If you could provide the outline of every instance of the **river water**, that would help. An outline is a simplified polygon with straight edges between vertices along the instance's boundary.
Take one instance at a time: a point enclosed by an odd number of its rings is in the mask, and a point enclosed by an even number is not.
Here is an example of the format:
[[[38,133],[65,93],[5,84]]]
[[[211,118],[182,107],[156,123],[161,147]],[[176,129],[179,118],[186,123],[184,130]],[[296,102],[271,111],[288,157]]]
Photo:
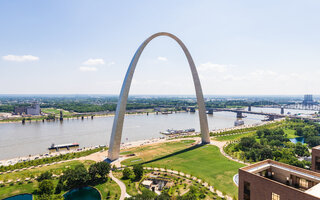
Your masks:
[[[111,132],[113,120],[113,115],[106,117],[97,117],[92,120],[91,118],[79,119],[66,119],[62,122],[58,121],[52,122],[27,122],[23,125],[20,123],[0,123],[0,160],[13,158],[22,156],[33,155],[47,152],[47,149],[52,143],[57,144],[74,143],[75,142],[79,143],[81,147],[86,147],[100,145],[109,145],[109,140]],[[197,132],[200,130],[198,113],[188,113],[183,112],[165,115],[160,114],[138,115],[126,115],[124,123],[122,142],[127,142],[154,138],[158,138],[162,136],[159,132],[168,129],[180,129],[195,128]],[[236,119],[236,114],[228,112],[216,112],[212,115],[208,115],[209,130],[233,127]],[[247,114],[247,117],[243,119],[246,125],[260,122],[265,116]],[[279,113],[281,109],[267,108],[257,108],[253,107],[251,111],[261,111],[271,113]],[[291,114],[300,113],[314,113],[314,111],[292,110],[285,110],[285,112],[291,112]]]

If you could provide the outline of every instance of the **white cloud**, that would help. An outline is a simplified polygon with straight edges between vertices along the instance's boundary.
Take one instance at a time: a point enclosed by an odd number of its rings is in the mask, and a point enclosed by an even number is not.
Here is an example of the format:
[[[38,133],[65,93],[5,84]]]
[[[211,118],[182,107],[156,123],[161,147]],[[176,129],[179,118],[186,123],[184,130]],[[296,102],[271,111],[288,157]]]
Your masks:
[[[208,71],[223,72],[227,71],[228,65],[215,64],[210,62],[205,63],[201,64],[198,68],[199,71]]]
[[[25,55],[21,56],[15,55],[9,55],[1,57],[3,58],[3,60],[9,61],[20,62],[31,61],[35,61],[39,60],[39,57],[34,56],[30,55]]]
[[[279,74],[275,72],[270,70],[257,70],[251,73],[252,76],[276,76]]]
[[[104,60],[102,59],[90,59],[92,58],[89,59],[82,64],[87,65],[100,65],[105,64]]]
[[[97,68],[96,67],[92,67],[82,66],[79,68],[80,71],[85,72],[92,72],[97,71]]]
[[[222,80],[227,81],[242,81],[248,79],[244,76],[237,76],[229,74],[230,75],[227,75],[223,77],[222,76]]]
[[[166,61],[169,60],[165,57],[162,57],[161,56],[157,57],[158,60],[162,61]]]
[[[113,61],[110,62],[106,65],[110,66],[115,64],[115,62]]]

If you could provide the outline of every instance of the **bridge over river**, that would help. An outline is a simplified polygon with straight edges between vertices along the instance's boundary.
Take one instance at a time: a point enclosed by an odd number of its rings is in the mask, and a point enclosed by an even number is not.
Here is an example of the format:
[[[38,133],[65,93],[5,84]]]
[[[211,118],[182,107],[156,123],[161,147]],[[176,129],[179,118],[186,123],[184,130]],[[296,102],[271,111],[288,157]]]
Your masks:
[[[310,120],[318,122],[320,122],[320,118],[317,118],[305,116],[284,114],[271,113],[261,112],[251,111],[251,107],[249,107],[248,110],[233,109],[223,108],[209,109],[208,112],[209,113],[224,111],[225,112],[232,112],[236,113],[238,119],[239,118],[244,118],[243,113],[257,115],[263,115],[267,117],[269,118],[265,120],[271,121],[276,119],[288,117],[289,118],[295,119]],[[284,113],[282,109],[280,113]]]

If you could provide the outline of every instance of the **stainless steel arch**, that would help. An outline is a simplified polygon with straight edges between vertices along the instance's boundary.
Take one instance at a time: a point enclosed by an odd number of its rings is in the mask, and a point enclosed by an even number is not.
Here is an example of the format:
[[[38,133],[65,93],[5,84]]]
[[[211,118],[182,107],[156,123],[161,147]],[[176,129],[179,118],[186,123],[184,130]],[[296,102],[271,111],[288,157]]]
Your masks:
[[[151,36],[144,41],[137,50],[132,59],[127,71],[121,90],[116,110],[111,136],[108,154],[108,159],[112,161],[119,158],[120,146],[121,141],[124,118],[129,90],[130,88],[133,76],[136,66],[141,54],[148,43],[153,39],[159,36],[167,36],[175,40],[180,46],[183,50],[187,58],[191,71],[195,88],[197,100],[199,111],[200,127],[201,131],[202,143],[210,143],[209,131],[204,100],[201,85],[197,71],[193,60],[188,50],[181,40],[174,35],[166,32],[160,32]]]

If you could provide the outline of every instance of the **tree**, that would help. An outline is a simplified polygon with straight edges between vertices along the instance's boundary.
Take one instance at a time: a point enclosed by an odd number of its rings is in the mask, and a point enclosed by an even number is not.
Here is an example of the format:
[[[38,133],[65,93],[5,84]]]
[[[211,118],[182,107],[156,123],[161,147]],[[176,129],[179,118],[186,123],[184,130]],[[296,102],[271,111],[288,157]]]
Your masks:
[[[303,136],[303,131],[301,127],[298,127],[296,130],[296,134],[299,136]]]
[[[123,169],[125,170],[122,171],[123,177],[123,179],[127,179],[131,178],[131,176],[133,173],[131,169],[127,167]]]
[[[128,200],[153,200],[158,196],[155,193],[145,188],[142,189],[142,194],[139,194],[135,196],[128,198]]]
[[[111,194],[110,189],[107,194],[107,199],[110,199],[111,198]]]
[[[242,150],[251,148],[256,142],[255,138],[253,137],[244,137],[240,139],[240,141],[239,146],[241,150],[242,148]]]
[[[54,185],[52,180],[43,180],[43,181],[39,183],[39,184],[38,192],[41,196],[42,194],[49,195],[53,194],[54,189]]]
[[[37,198],[37,200],[64,200],[64,197],[61,195],[55,195],[41,194],[43,195],[39,195]]]
[[[63,183],[60,179],[55,189],[55,194],[60,194],[63,189]]]
[[[193,186],[191,186],[189,192],[186,194],[182,196],[178,197],[178,200],[197,200],[197,195],[196,197],[197,189]]]
[[[142,178],[143,174],[143,166],[139,164],[138,165],[134,165],[133,167],[133,171],[135,175],[135,179],[138,180],[140,180]]]
[[[307,146],[302,144],[302,143],[299,142],[295,145],[294,150],[295,154],[297,154],[299,156],[309,156],[310,154]]]
[[[279,129],[279,128],[273,131],[274,136],[275,135],[280,135],[282,136],[286,133],[282,130],[284,129]]]
[[[259,139],[260,138],[263,136],[264,131],[260,129],[259,130],[258,129],[256,133]]]
[[[260,160],[271,159],[273,158],[272,150],[270,148],[266,147],[262,148],[262,149],[260,153]]]
[[[303,136],[306,138],[318,135],[318,133],[314,126],[306,126],[302,128],[303,132]]]
[[[155,198],[155,200],[170,200],[170,196],[167,191],[163,191],[160,195]]]
[[[96,176],[98,173],[97,165],[96,164],[92,164],[89,168],[89,171],[88,172],[91,180],[95,180]]]
[[[263,129],[264,133],[264,136],[267,136],[272,134],[272,131],[269,129]]]
[[[72,188],[86,185],[87,181],[91,178],[90,177],[87,170],[86,169],[83,164],[75,166],[75,169],[68,169],[64,172],[63,179],[67,181],[66,182],[68,188]]]
[[[101,161],[103,162],[100,162],[96,163],[98,171],[98,175],[99,173],[100,177],[105,177],[108,173],[109,175],[109,173],[111,169],[111,167],[109,163],[105,162]]]
[[[312,147],[320,145],[320,136],[312,136],[305,139],[305,140],[307,144],[311,147]]]
[[[111,167],[109,163],[105,162],[97,162],[99,163],[92,164],[89,169],[89,174],[91,178],[91,180],[94,180],[98,174],[101,178],[104,178],[110,171]]]
[[[40,182],[44,180],[47,180],[52,179],[52,173],[48,171],[45,172],[41,174],[40,175],[37,179],[38,182]]]

